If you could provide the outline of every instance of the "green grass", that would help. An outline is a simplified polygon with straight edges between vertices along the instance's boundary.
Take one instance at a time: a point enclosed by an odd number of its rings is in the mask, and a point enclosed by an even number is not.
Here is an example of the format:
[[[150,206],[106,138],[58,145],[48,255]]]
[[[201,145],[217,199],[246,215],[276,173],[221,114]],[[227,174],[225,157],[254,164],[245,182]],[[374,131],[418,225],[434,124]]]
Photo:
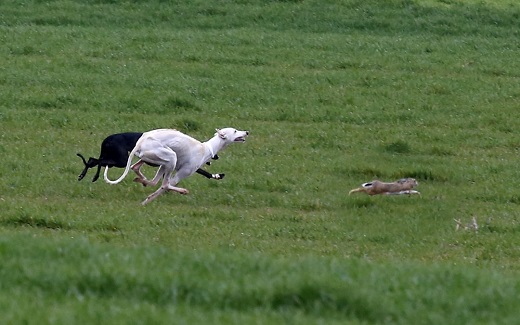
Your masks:
[[[512,1],[123,1],[33,1],[5,1],[0,4],[0,152],[4,161],[0,168],[0,320],[12,324],[128,323],[233,324],[511,324],[517,323],[520,191],[517,187],[520,119],[519,5]],[[138,205],[152,190],[126,180],[118,186],[90,182],[93,170],[80,183],[76,180],[83,167],[76,153],[97,157],[101,141],[111,133],[173,127],[205,141],[217,128],[229,126],[252,131],[247,142],[227,148],[208,170],[227,174],[221,182],[193,176],[180,183],[191,191],[188,196],[165,194],[144,208]],[[372,197],[348,194],[349,190],[375,178],[388,181],[404,177],[416,177],[422,197]],[[455,231],[455,218],[467,223],[476,215],[480,231]],[[112,179],[123,170],[111,170]]]
[[[2,285],[3,303],[13,310],[4,320],[10,323],[26,320],[28,316],[16,309],[33,308],[32,316],[52,322],[53,319],[63,322],[76,320],[78,311],[82,322],[90,323],[98,321],[122,323],[129,322],[161,322],[173,316],[180,322],[207,322],[211,316],[219,323],[235,322],[268,323],[288,322],[313,324],[317,322],[340,323],[349,318],[355,323],[398,323],[407,319],[416,324],[472,322],[477,318],[482,324],[496,321],[495,315],[500,312],[502,321],[514,321],[516,314],[516,298],[520,284],[515,276],[505,276],[497,272],[442,266],[427,267],[408,263],[376,264],[357,259],[306,257],[269,257],[256,253],[230,253],[224,249],[215,249],[211,252],[178,251],[174,254],[167,248],[154,245],[129,248],[101,246],[84,239],[44,239],[26,241],[27,235],[5,235],[0,245],[3,262],[1,273],[5,280]]]

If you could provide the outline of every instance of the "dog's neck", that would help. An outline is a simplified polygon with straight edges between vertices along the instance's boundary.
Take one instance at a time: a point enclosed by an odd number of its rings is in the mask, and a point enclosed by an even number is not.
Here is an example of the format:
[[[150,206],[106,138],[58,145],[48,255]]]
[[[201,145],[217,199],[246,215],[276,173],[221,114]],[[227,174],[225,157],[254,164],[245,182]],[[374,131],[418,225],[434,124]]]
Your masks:
[[[218,135],[215,135],[214,137],[205,142],[204,143],[204,144],[208,150],[207,157],[206,155],[204,163],[208,161],[215,156],[218,152],[226,147],[229,143],[228,143]]]
[[[211,145],[206,144],[206,146],[208,149],[210,153],[210,159],[214,157],[215,155],[214,151]]]

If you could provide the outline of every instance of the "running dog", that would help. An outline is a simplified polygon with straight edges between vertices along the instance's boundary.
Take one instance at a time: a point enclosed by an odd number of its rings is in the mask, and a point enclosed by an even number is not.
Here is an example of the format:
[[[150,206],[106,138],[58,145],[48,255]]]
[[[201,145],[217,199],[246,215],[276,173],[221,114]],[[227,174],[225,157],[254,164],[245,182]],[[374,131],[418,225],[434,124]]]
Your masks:
[[[84,169],[78,177],[78,181],[81,181],[85,176],[89,168],[93,168],[97,166],[97,170],[92,182],[96,182],[99,177],[101,167],[105,167],[107,171],[110,167],[125,168],[129,156],[129,152],[135,147],[135,145],[143,133],[135,132],[125,132],[111,135],[104,139],[101,145],[101,150],[99,158],[90,157],[88,161],[79,153],[76,155],[81,158],[85,166]],[[202,169],[198,169],[196,172],[210,179],[220,179],[224,178],[225,174],[212,174]],[[219,158],[216,154],[212,159],[217,159]]]
[[[196,172],[202,165],[206,163],[220,151],[232,143],[245,141],[250,131],[240,131],[233,128],[217,129],[213,137],[205,142],[201,142],[179,131],[172,129],[158,129],[144,133],[138,141],[129,156],[125,170],[121,177],[114,181],[108,179],[106,169],[104,175],[105,181],[110,184],[117,184],[125,178],[131,167],[138,176],[134,181],[142,183],[144,186],[151,185],[155,186],[163,178],[162,184],[159,189],[147,197],[141,204],[145,205],[166,191],[174,191],[184,195],[190,193],[187,189],[175,186],[182,180]],[[144,162],[160,166],[153,180],[149,181],[140,172],[140,168]],[[138,162],[131,166],[133,155],[141,158]]]
[[[349,195],[353,193],[359,192],[363,192],[369,195],[376,195],[380,194],[387,195],[417,194],[421,193],[412,189],[418,186],[418,182],[413,178],[404,178],[397,181],[389,183],[382,182],[378,180],[374,180],[370,182],[362,184],[360,188],[353,189],[349,193]]]

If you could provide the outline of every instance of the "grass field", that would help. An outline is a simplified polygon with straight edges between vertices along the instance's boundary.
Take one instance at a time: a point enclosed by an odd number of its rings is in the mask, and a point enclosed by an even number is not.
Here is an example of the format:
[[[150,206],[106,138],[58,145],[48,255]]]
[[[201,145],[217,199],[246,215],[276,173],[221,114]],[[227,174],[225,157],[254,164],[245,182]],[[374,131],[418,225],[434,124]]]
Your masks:
[[[0,168],[0,322],[7,324],[511,324],[517,324],[520,286],[520,192],[519,188],[520,118],[520,4],[513,0],[263,1],[249,0],[223,1],[8,0],[0,2],[0,115],[2,164]],[[76,153],[97,157],[101,141],[111,133],[175,127],[203,141],[211,137],[215,129],[229,126],[251,131],[246,143],[229,146],[207,170],[227,174],[223,181],[210,180],[194,175],[180,183],[191,192],[189,196],[167,193],[143,208],[139,203],[155,189],[141,187],[128,178],[120,184],[92,183],[93,169],[81,183],[76,180],[83,167]],[[349,190],[373,179],[393,180],[404,177],[416,177],[422,196],[347,196]],[[478,231],[456,231],[454,218],[468,224],[474,216],[479,224]],[[109,174],[114,180],[123,170],[112,169]]]

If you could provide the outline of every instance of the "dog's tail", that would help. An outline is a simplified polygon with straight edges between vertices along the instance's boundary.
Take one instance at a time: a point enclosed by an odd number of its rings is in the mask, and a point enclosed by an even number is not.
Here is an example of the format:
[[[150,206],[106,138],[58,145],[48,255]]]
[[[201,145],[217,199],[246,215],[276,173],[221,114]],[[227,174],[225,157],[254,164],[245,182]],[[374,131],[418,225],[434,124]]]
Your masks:
[[[131,164],[134,156],[140,146],[141,143],[144,138],[144,133],[139,139],[136,144],[132,151],[130,152],[125,170],[123,174],[117,180],[113,181],[108,178],[108,166],[105,167],[104,175],[104,179],[106,183],[113,185],[120,183],[127,175],[130,169]]]
[[[124,172],[117,180],[113,181],[108,178],[108,173],[109,167],[107,166],[105,167],[104,174],[104,178],[105,182],[110,184],[113,185],[120,183],[127,175],[130,169],[130,168],[134,154],[135,154],[136,149],[134,148],[130,154],[128,159],[126,167]]]

